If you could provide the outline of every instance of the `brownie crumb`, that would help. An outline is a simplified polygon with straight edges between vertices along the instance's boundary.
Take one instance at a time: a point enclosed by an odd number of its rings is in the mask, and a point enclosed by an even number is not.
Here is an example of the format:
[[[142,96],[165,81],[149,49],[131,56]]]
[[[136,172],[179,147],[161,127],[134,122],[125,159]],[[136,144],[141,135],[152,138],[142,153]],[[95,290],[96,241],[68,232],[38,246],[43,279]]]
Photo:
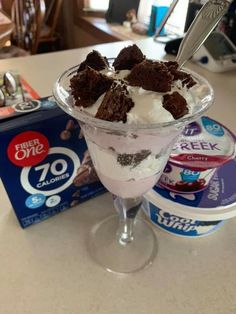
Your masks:
[[[131,138],[135,139],[138,138],[138,135],[133,133],[131,134]]]
[[[149,150],[141,150],[141,151],[135,154],[129,154],[123,153],[125,154],[119,154],[117,158],[117,162],[122,166],[131,166],[135,167],[139,164],[151,154],[151,151]]]
[[[123,48],[118,55],[113,64],[115,70],[124,70],[128,69],[128,70],[132,69],[135,65],[142,62],[145,58],[145,57],[141,51],[138,47],[138,46],[134,44],[134,45]]]
[[[171,85],[173,77],[169,70],[163,62],[152,61],[150,60],[146,60],[141,63],[137,64],[131,71],[129,75],[125,78],[129,83],[130,85],[135,86],[140,86],[145,89],[157,92],[167,92],[171,90]]]
[[[88,107],[95,103],[98,98],[110,88],[113,82],[113,79],[106,76],[98,72],[90,67],[86,67],[85,70],[81,71],[70,80],[71,93],[75,100],[75,105],[78,106]]]
[[[134,157],[134,167],[136,166],[149,156],[151,153],[151,151],[149,150],[141,150],[140,152],[135,154]]]
[[[134,103],[130,97],[129,96],[126,85],[119,81],[116,81],[107,92],[104,97],[103,101],[99,107],[95,117],[103,120],[110,121],[117,121],[115,122],[121,121],[125,123],[127,120],[127,114],[134,105]]]
[[[163,96],[163,107],[171,113],[175,120],[180,118],[187,114],[189,112],[185,98],[182,96],[177,92],[173,92],[172,94],[167,94]]]
[[[108,67],[109,65],[107,58],[102,56],[98,51],[94,50],[88,54],[85,60],[80,65],[78,70],[77,71],[78,73],[82,71],[88,66],[94,69],[95,70],[100,71]]]
[[[178,63],[174,61],[167,61],[169,62],[164,62],[164,63],[167,67],[169,71],[170,71],[174,78],[173,77],[174,82],[176,80],[180,80],[182,81],[182,85],[185,86],[185,84],[187,88],[190,88],[196,84],[196,82],[192,77],[191,75],[183,71],[178,70]]]
[[[132,165],[133,157],[135,155],[131,154],[127,154],[125,153],[123,154],[119,154],[117,158],[117,162],[122,166],[128,166]]]

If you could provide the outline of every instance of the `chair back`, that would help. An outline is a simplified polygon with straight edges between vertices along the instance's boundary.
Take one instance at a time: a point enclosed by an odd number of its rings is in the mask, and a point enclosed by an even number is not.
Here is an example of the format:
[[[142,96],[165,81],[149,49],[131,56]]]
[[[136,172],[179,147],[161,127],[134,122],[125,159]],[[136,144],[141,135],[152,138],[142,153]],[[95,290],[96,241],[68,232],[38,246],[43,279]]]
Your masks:
[[[1,49],[10,38],[11,33],[13,32],[14,26],[14,25],[8,16],[1,10],[0,11],[0,47]]]
[[[12,7],[12,19],[15,24],[15,30],[13,34],[12,40],[15,45],[26,50],[31,52],[33,54],[37,53],[37,49],[40,35],[40,30],[42,26],[44,19],[46,10],[45,1],[43,0],[14,0]]]
[[[62,5],[62,0],[52,0],[48,1],[48,6],[46,2],[46,12],[44,22],[49,28],[50,30],[48,34],[48,37],[53,37],[58,20]]]

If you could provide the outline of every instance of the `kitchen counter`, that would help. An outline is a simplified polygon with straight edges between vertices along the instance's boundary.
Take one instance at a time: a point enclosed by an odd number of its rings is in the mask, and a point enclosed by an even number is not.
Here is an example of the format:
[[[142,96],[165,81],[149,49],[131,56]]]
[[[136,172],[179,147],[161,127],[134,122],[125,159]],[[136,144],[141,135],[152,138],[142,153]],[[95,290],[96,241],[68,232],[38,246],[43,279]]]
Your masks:
[[[3,186],[0,185],[1,210],[0,215],[0,314],[153,314],[236,314],[236,300],[235,296],[236,286],[236,219],[231,219],[218,231],[208,237],[196,239],[179,238],[155,229],[159,245],[158,255],[151,267],[137,273],[128,275],[118,275],[107,272],[94,263],[88,254],[86,247],[89,231],[94,224],[114,212],[111,196],[107,193],[24,230],[18,224]],[[119,42],[41,55],[4,60],[0,61],[0,71],[12,69],[17,70],[41,96],[50,95],[54,81],[62,71],[82,61],[91,49],[96,49],[108,57],[115,57],[120,49],[132,42]],[[215,102],[208,114],[223,123],[236,133],[235,119],[236,115],[235,101],[236,97],[236,71],[219,74],[209,72],[190,62],[189,67],[207,78],[215,90]],[[149,58],[166,58],[162,45],[156,43],[150,38],[136,42]]]

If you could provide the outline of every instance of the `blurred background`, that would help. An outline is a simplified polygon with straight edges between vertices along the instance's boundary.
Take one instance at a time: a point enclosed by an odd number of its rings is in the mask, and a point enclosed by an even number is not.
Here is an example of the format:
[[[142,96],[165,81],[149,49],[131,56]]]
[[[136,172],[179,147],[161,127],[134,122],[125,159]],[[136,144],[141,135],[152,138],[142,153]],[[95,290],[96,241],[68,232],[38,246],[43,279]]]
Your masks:
[[[126,40],[135,40],[150,37],[156,35],[158,41],[168,42],[176,38],[182,38],[198,11],[204,3],[203,1],[175,0],[98,0],[0,0],[0,59],[54,51],[88,46],[98,44]],[[231,5],[227,13],[217,27],[217,30],[223,33],[236,45],[236,0],[234,0]],[[169,17],[160,30],[159,28],[168,14]]]

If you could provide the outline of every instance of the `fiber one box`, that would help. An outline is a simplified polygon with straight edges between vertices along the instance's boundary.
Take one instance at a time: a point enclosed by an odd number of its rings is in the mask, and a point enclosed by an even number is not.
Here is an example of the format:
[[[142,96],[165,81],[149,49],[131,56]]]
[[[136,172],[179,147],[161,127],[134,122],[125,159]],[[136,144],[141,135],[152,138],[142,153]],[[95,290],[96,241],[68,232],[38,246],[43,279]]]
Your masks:
[[[91,161],[86,144],[77,121],[66,114],[59,108],[52,97],[48,97],[37,100],[31,100],[25,103],[18,104],[9,110],[9,115],[4,114],[4,119],[0,119],[0,175],[19,222],[23,228],[39,222],[80,203],[96,196],[106,191],[97,176]]]

